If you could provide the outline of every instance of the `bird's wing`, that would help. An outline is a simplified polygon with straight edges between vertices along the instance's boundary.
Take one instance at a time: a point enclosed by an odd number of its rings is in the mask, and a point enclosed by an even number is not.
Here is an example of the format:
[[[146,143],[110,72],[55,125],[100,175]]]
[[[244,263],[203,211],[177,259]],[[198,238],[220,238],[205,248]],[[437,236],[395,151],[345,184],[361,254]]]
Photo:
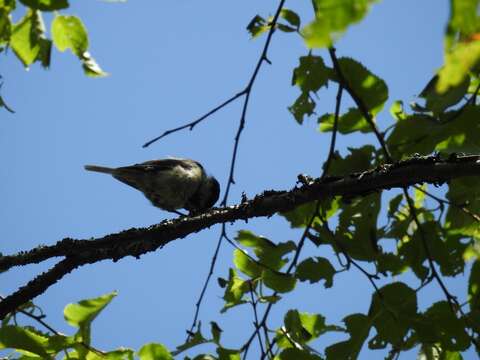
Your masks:
[[[161,171],[170,170],[178,166],[182,167],[186,170],[190,170],[191,168],[198,167],[203,168],[201,164],[193,160],[187,159],[183,159],[170,158],[166,159],[152,160],[137,164],[136,164],[131,167],[136,167],[148,171],[156,171],[160,170]]]

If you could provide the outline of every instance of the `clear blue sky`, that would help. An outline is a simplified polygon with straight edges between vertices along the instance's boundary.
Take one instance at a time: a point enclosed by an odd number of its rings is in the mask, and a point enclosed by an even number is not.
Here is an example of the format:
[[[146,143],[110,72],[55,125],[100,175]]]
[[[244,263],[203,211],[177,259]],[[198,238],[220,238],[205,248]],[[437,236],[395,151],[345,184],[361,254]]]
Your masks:
[[[1,169],[0,252],[9,254],[43,244],[52,244],[65,237],[83,239],[156,223],[170,215],[153,207],[136,191],[108,177],[83,171],[83,164],[124,165],[167,156],[189,157],[201,161],[223,186],[226,182],[235,134],[240,116],[240,102],[234,104],[203,123],[192,132],[177,133],[146,149],[140,148],[144,142],[166,130],[192,120],[243,88],[253,69],[265,39],[250,40],[245,27],[255,14],[268,15],[273,13],[279,1],[133,1],[115,4],[91,0],[73,3],[66,13],[80,15],[89,30],[91,53],[110,76],[102,79],[85,78],[77,59],[70,53],[53,53],[51,70],[45,72],[36,64],[27,72],[11,53],[1,57],[0,73],[5,79],[1,94],[17,114],[1,111],[0,132]],[[120,294],[93,324],[94,345],[106,351],[122,345],[136,349],[146,342],[162,342],[171,348],[181,343],[192,320],[194,305],[203,283],[220,230],[218,226],[173,243],[138,260],[127,258],[116,263],[106,261],[77,269],[34,301],[48,314],[47,321],[60,331],[71,334],[74,330],[64,323],[62,310],[67,303],[117,290]],[[285,189],[293,186],[299,173],[318,176],[328,148],[329,135],[317,133],[315,118],[300,127],[286,109],[299,93],[290,85],[292,70],[307,50],[295,35],[277,32],[268,57],[274,64],[262,68],[253,93],[241,144],[230,203],[238,202],[243,191],[250,197],[266,189]],[[442,63],[442,36],[448,15],[448,0],[391,0],[375,5],[366,20],[350,29],[337,45],[339,56],[350,56],[360,61],[389,84],[390,100],[378,120],[381,127],[389,125],[388,105],[396,99],[412,100]],[[275,306],[273,328],[280,325],[279,315],[291,308],[324,314],[329,323],[340,323],[343,316],[355,312],[367,312],[373,288],[364,277],[352,271],[335,277],[336,286],[326,291],[322,286],[299,286],[301,291]],[[225,346],[240,345],[252,332],[251,308],[244,306],[220,315],[222,290],[212,281],[200,315],[207,333],[209,320],[216,320],[225,331]],[[228,227],[231,237],[239,229],[248,229],[277,241],[297,240],[301,233],[292,230],[281,217],[238,223]],[[54,263],[18,268],[2,275],[0,292],[6,295]],[[223,245],[215,276],[227,276],[232,257],[232,247]],[[305,22],[311,18],[310,2],[287,1],[287,6],[301,13]],[[344,152],[346,147],[375,139],[351,136],[340,138],[338,145]],[[321,110],[332,113],[334,90],[327,94],[321,93]],[[421,300],[421,307],[442,296],[432,284]],[[448,283],[453,292],[464,294],[465,279]],[[319,346],[335,339],[329,335]],[[324,255],[311,247],[310,254]],[[372,358],[383,358],[381,353],[374,353]]]

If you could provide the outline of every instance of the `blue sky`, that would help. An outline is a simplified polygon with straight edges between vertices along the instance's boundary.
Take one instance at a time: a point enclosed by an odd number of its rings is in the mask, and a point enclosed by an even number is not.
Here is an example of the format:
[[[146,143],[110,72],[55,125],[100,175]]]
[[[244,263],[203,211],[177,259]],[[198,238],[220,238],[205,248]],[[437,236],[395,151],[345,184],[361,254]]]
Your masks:
[[[51,71],[45,71],[36,64],[27,72],[11,53],[1,58],[2,96],[17,111],[13,115],[3,111],[0,123],[0,150],[2,157],[0,197],[3,203],[0,214],[4,225],[0,227],[1,253],[9,254],[43,244],[52,244],[65,237],[87,239],[130,228],[154,224],[171,215],[154,208],[136,191],[108,177],[83,171],[84,163],[119,166],[167,156],[189,157],[200,160],[225,188],[235,134],[240,116],[241,102],[235,103],[204,122],[193,131],[177,133],[145,149],[140,145],[163,132],[198,117],[243,88],[251,75],[265,39],[250,40],[245,28],[252,17],[258,13],[266,17],[274,12],[278,1],[132,1],[115,4],[91,0],[73,3],[65,13],[79,15],[89,29],[91,53],[110,76],[99,80],[85,77],[77,60],[72,54],[53,52]],[[34,301],[48,314],[47,322],[64,333],[74,332],[63,320],[62,310],[67,303],[117,290],[120,294],[93,324],[94,345],[105,350],[121,346],[137,348],[148,342],[161,342],[172,348],[183,341],[194,312],[194,304],[201,289],[220,230],[218,226],[173,243],[138,260],[128,258],[115,263],[107,261],[77,269]],[[255,85],[240,145],[235,180],[229,203],[238,203],[243,190],[250,198],[266,189],[285,189],[293,186],[299,173],[318,176],[328,151],[329,135],[318,133],[314,117],[300,127],[287,110],[299,93],[291,84],[292,70],[308,51],[297,36],[278,32],[274,37],[269,54],[272,65],[263,67]],[[442,63],[442,37],[448,14],[448,1],[397,0],[383,2],[373,7],[366,20],[350,29],[337,45],[337,55],[354,57],[385,80],[389,87],[390,97],[384,112],[378,118],[379,125],[385,129],[391,122],[387,107],[395,100],[412,101]],[[339,323],[346,314],[368,311],[372,289],[367,280],[353,271],[338,276],[334,288],[326,290],[321,286],[299,286],[300,291],[276,306],[271,327],[280,326],[279,316],[291,308],[324,314],[329,323]],[[242,344],[252,331],[250,308],[240,307],[220,316],[222,289],[212,280],[200,315],[204,323],[215,319],[225,331],[225,346]],[[298,240],[300,233],[292,230],[281,217],[272,217],[227,226],[232,237],[238,229],[248,229],[277,241]],[[8,294],[53,263],[17,268],[2,275],[1,294]],[[232,257],[232,248],[226,244],[221,251],[215,276],[227,276]],[[375,139],[349,135],[338,140],[339,149],[368,142],[376,145]],[[304,24],[311,18],[310,2],[287,1],[287,6],[301,13]],[[333,112],[335,89],[319,93],[322,112]],[[442,297],[434,285],[422,297],[421,306]],[[448,282],[454,292],[464,294],[465,279]],[[321,345],[333,341],[329,334]],[[323,255],[311,246],[311,254]]]

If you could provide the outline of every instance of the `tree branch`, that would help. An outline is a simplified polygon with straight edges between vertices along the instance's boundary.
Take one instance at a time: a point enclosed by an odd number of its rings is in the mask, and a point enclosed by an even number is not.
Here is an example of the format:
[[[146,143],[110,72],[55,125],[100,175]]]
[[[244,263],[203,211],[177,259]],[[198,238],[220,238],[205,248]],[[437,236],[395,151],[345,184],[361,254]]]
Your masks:
[[[137,257],[162,247],[175,239],[179,239],[217,224],[258,217],[271,216],[278,212],[287,212],[304,203],[339,195],[348,197],[365,195],[377,191],[393,188],[400,188],[424,182],[436,184],[443,183],[455,178],[466,176],[480,176],[480,155],[451,156],[447,159],[442,159],[436,156],[417,157],[392,164],[386,164],[376,168],[342,177],[327,177],[315,180],[289,191],[267,191],[251,200],[243,202],[239,205],[222,208],[216,208],[194,217],[184,217],[165,221],[147,228],[134,228],[92,240],[74,240],[69,238],[59,241],[56,245],[40,247],[13,255],[0,257],[0,272],[15,266],[38,263],[51,258],[61,256],[65,258],[48,271],[42,274],[0,302],[0,320],[8,313],[14,311],[17,307],[39,295],[65,275],[79,266],[108,259],[115,261],[127,256]]]

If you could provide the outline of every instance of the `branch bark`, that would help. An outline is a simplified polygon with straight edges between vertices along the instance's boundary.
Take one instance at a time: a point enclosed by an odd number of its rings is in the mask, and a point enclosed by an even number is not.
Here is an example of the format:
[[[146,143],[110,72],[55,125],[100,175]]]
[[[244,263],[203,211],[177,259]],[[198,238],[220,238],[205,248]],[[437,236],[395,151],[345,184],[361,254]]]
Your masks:
[[[286,212],[308,202],[338,195],[350,197],[367,195],[372,192],[395,188],[401,188],[420,183],[428,183],[439,184],[447,182],[452,179],[467,176],[480,176],[480,155],[458,156],[454,154],[445,160],[437,156],[416,157],[392,164],[385,164],[374,169],[348,175],[344,177],[326,177],[317,179],[287,191],[266,191],[252,199],[237,205],[223,208],[216,208],[194,217],[183,217],[172,220],[167,220],[147,228],[134,228],[93,240],[77,240],[66,238],[51,246],[44,246],[13,255],[0,257],[0,271],[5,271],[14,266],[38,263],[54,257],[65,257],[47,272],[41,274],[14,293],[4,298],[0,303],[0,320],[24,303],[41,294],[65,275],[80,266],[108,259],[115,261],[127,256],[139,257],[143,254],[156,250],[174,240],[182,238],[217,224],[273,215],[278,212]]]

